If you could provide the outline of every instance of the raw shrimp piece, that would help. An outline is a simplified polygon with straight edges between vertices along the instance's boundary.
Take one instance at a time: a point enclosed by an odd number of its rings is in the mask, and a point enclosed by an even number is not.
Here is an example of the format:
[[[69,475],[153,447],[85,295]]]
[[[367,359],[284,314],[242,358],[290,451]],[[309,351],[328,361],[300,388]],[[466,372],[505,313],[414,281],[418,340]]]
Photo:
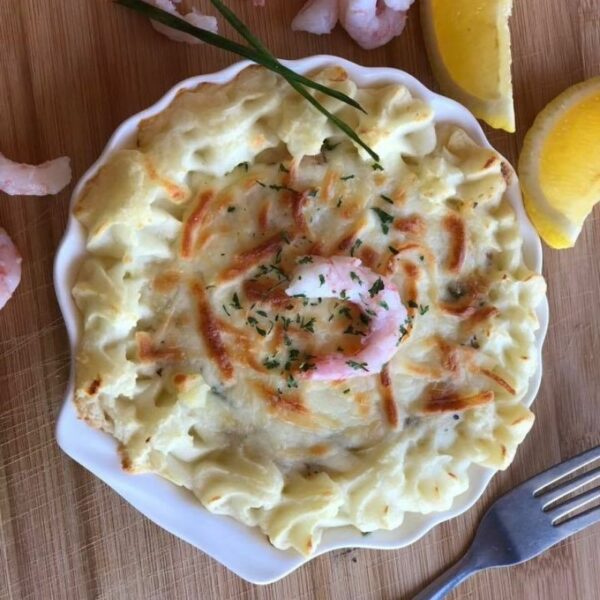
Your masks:
[[[396,352],[400,335],[400,329],[407,317],[407,311],[402,303],[398,289],[389,279],[380,276],[362,265],[360,259],[349,257],[333,257],[328,259],[313,255],[308,262],[297,269],[286,292],[290,296],[303,295],[309,297],[338,298],[350,301],[360,306],[371,318],[368,334],[362,338],[362,348],[356,355],[348,356],[339,354],[321,357],[315,360],[315,368],[303,373],[303,377],[314,380],[338,380],[379,373]]]
[[[338,19],[338,0],[308,0],[293,20],[291,26],[294,31],[304,31],[315,34],[328,34],[332,31],[336,24]]]
[[[181,0],[151,0],[152,4],[159,8],[182,18],[192,25],[205,30],[217,33],[218,29],[217,21],[215,17],[202,14],[194,8],[188,13],[184,15],[178,13],[175,6]],[[173,29],[161,23],[155,21],[151,21],[153,27],[157,31],[174,41],[192,44],[200,44],[200,40],[188,34]]]
[[[401,34],[405,26],[406,20],[406,11],[412,3],[412,0],[339,0],[340,14],[340,22],[349,35],[362,47],[366,49],[371,49],[387,44],[392,38]]]
[[[3,228],[0,227],[0,309],[2,309],[11,297],[20,282],[21,276],[21,258],[11,239]]]
[[[30,195],[41,196],[58,193],[69,184],[71,177],[70,159],[65,156],[36,166],[24,164],[20,164],[10,160],[0,153],[0,191],[10,195]]]

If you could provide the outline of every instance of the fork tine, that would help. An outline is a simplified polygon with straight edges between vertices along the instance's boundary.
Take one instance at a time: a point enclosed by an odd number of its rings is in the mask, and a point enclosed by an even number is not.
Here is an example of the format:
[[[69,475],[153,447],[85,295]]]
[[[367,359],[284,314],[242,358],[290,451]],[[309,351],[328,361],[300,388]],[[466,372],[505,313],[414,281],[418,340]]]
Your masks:
[[[580,475],[560,485],[561,486],[548,492],[543,492],[538,496],[543,502],[543,507],[545,508],[552,503],[572,492],[586,485],[595,481],[600,478],[600,467],[596,467],[596,468]]]
[[[561,519],[574,510],[576,510],[589,503],[597,499],[600,499],[600,487],[595,487],[595,488],[577,496],[562,503],[546,511],[546,513],[553,518],[553,523]]]
[[[549,469],[530,479],[526,483],[527,488],[537,495],[541,490],[547,486],[568,475],[574,471],[600,458],[600,446],[597,446]]]
[[[587,527],[600,521],[600,506],[597,506],[586,511],[556,526],[556,529],[565,537],[572,535],[586,528]]]

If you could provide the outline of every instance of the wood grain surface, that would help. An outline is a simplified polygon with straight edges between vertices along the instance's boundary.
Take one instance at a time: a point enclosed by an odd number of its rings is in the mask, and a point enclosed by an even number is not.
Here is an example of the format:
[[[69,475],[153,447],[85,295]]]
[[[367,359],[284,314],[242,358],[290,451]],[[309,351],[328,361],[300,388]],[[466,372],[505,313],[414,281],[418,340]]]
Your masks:
[[[534,407],[538,420],[509,471],[497,475],[486,494],[470,512],[436,528],[412,547],[396,551],[337,551],[318,558],[277,584],[259,588],[243,581],[212,560],[145,519],[106,486],[59,451],[54,439],[54,426],[68,376],[69,356],[65,331],[52,288],[52,261],[66,222],[70,188],[55,198],[11,198],[0,194],[0,223],[14,238],[24,257],[23,281],[14,299],[0,314],[0,598],[5,599],[295,599],[406,599],[464,551],[484,510],[495,497],[541,469],[600,442],[600,310],[600,210],[589,219],[575,249],[559,252],[544,250],[552,320],[544,352],[544,381]],[[224,68],[236,59],[212,48],[178,45],[154,33],[148,22],[104,0],[0,0],[0,151],[16,159],[33,163],[64,154],[71,156],[76,180],[99,154],[111,133],[125,118],[151,104],[180,79]],[[538,111],[566,86],[600,73],[600,0],[517,0],[512,22],[518,134],[513,135],[487,130],[492,143],[515,163],[524,134]],[[561,544],[543,556],[521,566],[479,574],[456,591],[451,598],[591,600],[600,597],[600,525]],[[290,32],[289,23],[302,0],[268,0],[265,9],[253,8],[250,0],[229,1],[277,55],[291,59],[317,53],[332,53],[366,65],[388,65],[407,70],[435,89],[421,38],[418,10],[412,10],[405,35],[380,50],[364,52],[340,30],[324,37]],[[198,7],[208,6],[207,0],[193,0]]]

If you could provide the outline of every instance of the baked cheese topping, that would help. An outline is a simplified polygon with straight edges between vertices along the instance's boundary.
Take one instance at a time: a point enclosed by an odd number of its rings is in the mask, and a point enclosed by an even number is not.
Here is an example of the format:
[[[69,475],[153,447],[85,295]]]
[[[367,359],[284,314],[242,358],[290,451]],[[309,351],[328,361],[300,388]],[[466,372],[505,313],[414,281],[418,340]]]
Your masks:
[[[467,469],[471,463],[505,469],[533,422],[533,415],[521,402],[536,368],[535,331],[538,326],[535,309],[545,292],[544,280],[524,265],[518,222],[505,193],[512,171],[494,151],[476,146],[462,130],[436,121],[432,108],[397,84],[359,89],[342,68],[328,68],[313,77],[357,99],[367,110],[367,116],[331,98],[320,98],[329,109],[349,122],[382,159],[375,164],[273,73],[251,66],[226,85],[205,84],[179,94],[168,108],[140,125],[135,147],[115,152],[83,190],[74,212],[87,231],[87,251],[73,293],[83,317],[83,335],[77,357],[76,404],[81,417],[118,438],[124,468],[132,472],[155,472],[192,491],[207,509],[260,527],[276,547],[311,554],[328,526],[352,525],[364,532],[401,526],[405,512],[443,511],[468,487]],[[372,309],[350,301],[337,289],[334,297],[286,293],[295,274],[306,272],[312,261],[336,260],[338,264],[356,264],[336,257],[354,257],[375,279],[368,289],[392,281],[402,301],[403,316],[390,362],[370,373],[368,363],[355,360],[385,300]],[[325,355],[341,357],[357,374],[332,381],[306,376]]]

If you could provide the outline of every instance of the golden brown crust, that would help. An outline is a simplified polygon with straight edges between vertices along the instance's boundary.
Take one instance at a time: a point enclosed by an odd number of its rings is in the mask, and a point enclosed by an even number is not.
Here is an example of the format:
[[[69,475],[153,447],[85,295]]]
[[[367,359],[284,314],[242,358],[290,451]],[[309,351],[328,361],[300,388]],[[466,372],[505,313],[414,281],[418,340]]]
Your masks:
[[[467,240],[466,229],[464,221],[459,215],[452,213],[443,218],[443,226],[450,238],[448,254],[446,265],[447,271],[451,273],[458,273],[464,264],[467,252]]]
[[[419,236],[424,234],[426,230],[426,225],[424,219],[418,215],[410,215],[412,216],[394,219],[394,228],[400,232]]]
[[[217,321],[213,314],[205,293],[204,286],[195,281],[191,286],[191,290],[197,302],[197,313],[199,332],[206,345],[208,352],[217,365],[222,376],[227,381],[233,379],[234,371],[229,356],[223,343]]]
[[[228,267],[220,274],[219,279],[221,283],[225,283],[243,275],[263,261],[275,255],[283,247],[283,239],[281,233],[277,233],[256,246],[237,254],[233,259]]]
[[[388,367],[386,365],[379,376],[379,387],[383,402],[383,409],[387,419],[388,424],[393,428],[397,428],[398,424],[398,412],[392,389],[391,380]]]
[[[180,252],[181,257],[185,259],[189,259],[193,256],[195,238],[207,214],[210,204],[215,196],[213,190],[205,190],[199,196],[196,206],[185,222],[183,228]]]
[[[149,333],[140,331],[135,333],[135,338],[138,348],[138,355],[139,359],[142,363],[175,362],[182,360],[185,355],[181,349],[174,347],[161,347],[157,348],[153,343],[152,338]]]
[[[451,390],[436,390],[434,387],[425,401],[425,405],[421,408],[421,412],[425,414],[430,414],[454,412],[459,412],[476,407],[486,405],[494,400],[494,391],[483,391],[478,393],[467,395]]]
[[[494,381],[496,383],[511,395],[514,396],[516,395],[516,390],[504,379],[497,374],[485,368],[481,368],[480,371],[483,375]]]
[[[490,285],[488,280],[478,274],[472,274],[463,279],[455,281],[448,286],[447,295],[447,300],[440,302],[439,307],[445,313],[451,315],[465,318],[473,316],[481,306]]]
[[[150,180],[162,187],[167,193],[171,200],[176,203],[181,203],[186,200],[188,195],[186,190],[162,175],[160,175],[150,158],[146,156],[144,165],[148,176]]]

